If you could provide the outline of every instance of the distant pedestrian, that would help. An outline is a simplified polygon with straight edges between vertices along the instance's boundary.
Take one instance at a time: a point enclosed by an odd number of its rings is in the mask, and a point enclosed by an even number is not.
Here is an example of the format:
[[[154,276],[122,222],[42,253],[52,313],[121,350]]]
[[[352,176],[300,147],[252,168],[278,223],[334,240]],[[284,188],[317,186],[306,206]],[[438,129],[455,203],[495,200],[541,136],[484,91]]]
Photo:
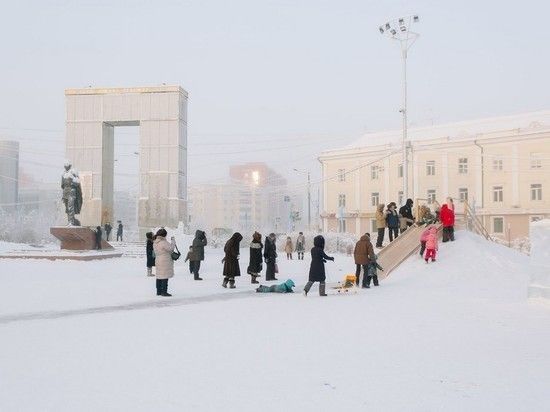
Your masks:
[[[266,265],[266,281],[278,280],[275,276],[277,269],[276,258],[277,260],[276,243],[276,236],[273,232],[265,238],[264,253],[264,258]]]
[[[154,251],[153,244],[154,237],[152,232],[147,232],[146,235],[146,260],[147,272],[147,276],[151,277],[154,276],[152,272],[152,267],[155,266],[155,255]]]
[[[239,258],[240,250],[240,242],[243,238],[240,233],[236,232],[232,236],[226,243],[224,249],[225,256],[223,260],[224,265],[223,269],[223,273],[224,279],[222,285],[225,289],[229,283],[229,288],[235,288],[235,277],[240,276]]]
[[[96,227],[95,236],[95,249],[100,250],[102,249],[102,244],[101,246],[102,240],[102,230],[100,226],[98,226]]]
[[[384,205],[380,203],[377,207],[376,216],[377,235],[376,248],[382,248],[383,244],[385,229],[387,227],[386,216],[384,212]]]
[[[328,260],[334,261],[334,257],[327,256],[324,251],[325,241],[324,236],[319,235],[314,238],[314,246],[311,250],[311,262],[309,274],[309,279],[304,289],[304,296],[306,296],[314,283],[319,281],[319,296],[327,296],[325,289],[325,285],[326,277],[324,263]]]
[[[155,254],[156,280],[157,296],[163,296],[168,297],[173,295],[168,293],[168,280],[174,276],[174,262],[172,258],[172,253],[176,246],[175,239],[173,235],[170,242],[166,241],[167,231],[162,228],[157,231],[153,244],[153,249]]]
[[[433,226],[429,229],[429,233],[426,239],[426,245],[425,260],[427,264],[430,258],[432,262],[436,262],[436,251],[438,250],[437,229]]]
[[[117,234],[117,241],[123,241],[123,225],[121,221],[118,221]]]
[[[392,201],[387,207],[386,216],[386,220],[388,229],[389,239],[391,243],[396,237],[397,239],[399,232],[399,218],[398,214],[396,210],[396,204]]]
[[[363,269],[364,281],[367,274],[367,266],[375,254],[373,248],[372,244],[370,240],[370,235],[367,233],[365,233],[356,244],[353,254],[354,254],[354,259],[356,266],[356,285],[359,286],[360,281],[361,269]]]
[[[192,244],[193,250],[192,256],[193,256],[192,266],[193,268],[194,280],[203,280],[199,274],[200,266],[205,257],[204,248],[207,244],[207,240],[205,232],[200,230],[196,230],[195,237]]]
[[[299,232],[299,234],[296,241],[296,251],[298,256],[298,260],[302,260],[304,259],[305,245],[305,238],[303,234],[303,232]]]
[[[287,260],[292,260],[293,258],[292,253],[293,255],[293,249],[294,251],[293,244],[291,238],[292,237],[287,237],[285,245],[285,251],[287,258]]]
[[[189,270],[190,274],[193,274],[194,272],[194,261],[193,250],[193,246],[189,246],[189,250],[187,254],[184,262],[190,261],[189,262]]]
[[[250,246],[250,250],[249,265],[247,269],[247,273],[251,276],[251,284],[258,284],[257,277],[259,277],[263,268],[263,262],[262,253],[263,245],[261,241],[261,234],[257,232],[254,232]]]
[[[107,222],[104,226],[105,235],[106,239],[106,241],[108,241],[110,240],[110,236],[112,229],[112,227],[110,223],[111,222]]]

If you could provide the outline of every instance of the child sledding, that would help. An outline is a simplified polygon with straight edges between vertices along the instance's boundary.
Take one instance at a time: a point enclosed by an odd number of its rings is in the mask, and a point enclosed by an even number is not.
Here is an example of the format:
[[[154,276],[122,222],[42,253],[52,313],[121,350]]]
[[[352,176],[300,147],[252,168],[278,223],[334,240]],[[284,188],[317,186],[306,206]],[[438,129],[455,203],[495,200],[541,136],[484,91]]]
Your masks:
[[[263,285],[260,285],[256,290],[257,293],[293,293],[293,289],[291,288],[295,287],[295,284],[290,278],[283,283],[276,285],[267,286]]]

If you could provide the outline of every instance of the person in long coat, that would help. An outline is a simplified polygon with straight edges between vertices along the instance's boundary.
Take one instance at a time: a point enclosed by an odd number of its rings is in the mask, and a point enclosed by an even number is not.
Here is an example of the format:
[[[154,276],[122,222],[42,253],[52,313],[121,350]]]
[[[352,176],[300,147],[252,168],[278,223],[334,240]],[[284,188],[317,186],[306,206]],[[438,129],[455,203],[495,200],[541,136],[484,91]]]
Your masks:
[[[223,260],[224,263],[223,272],[224,279],[222,285],[225,289],[229,283],[229,288],[235,288],[235,277],[240,276],[239,258],[240,250],[240,242],[243,238],[240,233],[236,232],[232,236],[226,243],[224,249],[225,256]]]
[[[172,235],[171,242],[166,241],[167,231],[164,229],[159,229],[156,234],[155,238],[153,242],[153,247],[155,255],[156,277],[157,296],[173,296],[167,292],[168,285],[168,279],[174,277],[174,262],[171,255],[175,248],[175,239]]]
[[[299,232],[299,234],[296,241],[296,251],[298,255],[298,260],[302,260],[304,259],[305,245],[305,238],[303,234],[303,232]]]
[[[324,263],[328,260],[334,261],[334,257],[327,256],[324,251],[325,241],[324,236],[319,235],[314,238],[314,246],[311,250],[311,257],[312,259],[309,274],[309,279],[304,288],[304,296],[308,296],[307,295],[314,282],[319,282],[319,296],[327,296],[325,289],[325,283],[326,277]]]
[[[292,254],[294,250],[294,249],[291,237],[287,237],[285,245],[285,252],[287,256],[287,260],[292,260],[293,258]]]
[[[96,227],[95,238],[95,249],[100,250],[102,249],[102,244],[101,246],[102,240],[102,230],[100,226],[98,226]]]
[[[252,241],[250,244],[250,254],[249,265],[247,269],[247,273],[251,276],[251,284],[258,284],[257,277],[259,277],[261,272],[263,268],[262,264],[263,260],[262,255],[263,244],[261,242],[261,234],[257,232],[254,232]]]
[[[152,232],[148,232],[147,234],[146,232],[146,260],[147,272],[147,276],[151,277],[154,276],[152,272],[152,267],[155,266],[155,257],[153,247],[153,234]]]
[[[105,233],[106,237],[106,241],[109,241],[110,239],[110,234],[112,230],[112,226],[111,226],[110,222],[107,222],[104,226]]]
[[[190,260],[190,267],[193,269],[192,272],[194,276],[194,280],[204,280],[199,276],[199,272],[201,263],[204,259],[204,248],[207,244],[207,240],[205,232],[200,230],[196,230],[195,237],[192,243],[192,252],[193,252],[191,256],[193,260]]]
[[[356,243],[354,251],[354,259],[356,266],[356,285],[359,285],[361,270],[362,268],[364,276],[363,279],[363,284],[366,284],[366,281],[368,269],[367,267],[374,255],[374,252],[372,244],[370,240],[370,235],[367,233],[361,237],[359,241]]]
[[[275,276],[276,270],[276,261],[277,257],[276,246],[276,234],[272,233],[265,238],[264,257],[266,265],[266,281],[270,281],[277,280]]]

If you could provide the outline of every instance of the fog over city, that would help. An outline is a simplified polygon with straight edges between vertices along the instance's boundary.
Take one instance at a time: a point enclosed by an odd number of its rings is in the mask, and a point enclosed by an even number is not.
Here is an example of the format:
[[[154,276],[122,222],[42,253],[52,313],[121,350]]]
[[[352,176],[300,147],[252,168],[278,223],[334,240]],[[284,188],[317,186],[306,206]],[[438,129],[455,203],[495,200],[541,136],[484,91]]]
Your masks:
[[[391,17],[415,13],[422,17],[417,29],[420,35],[408,58],[409,100],[409,126],[424,125],[540,110],[548,104],[547,74],[550,70],[550,56],[545,52],[548,40],[547,18],[550,7],[544,1],[528,1],[518,4],[495,1],[394,1],[381,3],[373,1],[182,1],[94,1],[78,2],[60,1],[7,1],[2,4],[0,34],[3,38],[2,49],[0,116],[0,138],[21,141],[21,174],[40,182],[57,182],[65,154],[65,114],[64,89],[76,87],[118,87],[179,85],[189,92],[188,155],[189,184],[225,181],[229,165],[253,161],[263,161],[294,184],[303,182],[305,177],[292,169],[311,170],[313,181],[320,179],[319,152],[349,143],[366,132],[400,128],[401,65],[399,47],[380,34],[377,28]],[[137,128],[115,129],[116,189],[131,190],[137,185],[138,149]]]

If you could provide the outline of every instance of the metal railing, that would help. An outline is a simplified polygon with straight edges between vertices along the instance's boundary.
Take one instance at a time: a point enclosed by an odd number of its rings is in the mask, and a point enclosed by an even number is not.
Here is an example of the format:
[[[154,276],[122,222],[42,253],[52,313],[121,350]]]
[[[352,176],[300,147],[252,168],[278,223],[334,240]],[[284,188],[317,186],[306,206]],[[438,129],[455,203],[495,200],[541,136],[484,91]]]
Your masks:
[[[481,221],[476,215],[474,210],[465,199],[464,203],[464,218],[466,226],[466,229],[485,237],[488,240],[493,240],[489,233]]]

